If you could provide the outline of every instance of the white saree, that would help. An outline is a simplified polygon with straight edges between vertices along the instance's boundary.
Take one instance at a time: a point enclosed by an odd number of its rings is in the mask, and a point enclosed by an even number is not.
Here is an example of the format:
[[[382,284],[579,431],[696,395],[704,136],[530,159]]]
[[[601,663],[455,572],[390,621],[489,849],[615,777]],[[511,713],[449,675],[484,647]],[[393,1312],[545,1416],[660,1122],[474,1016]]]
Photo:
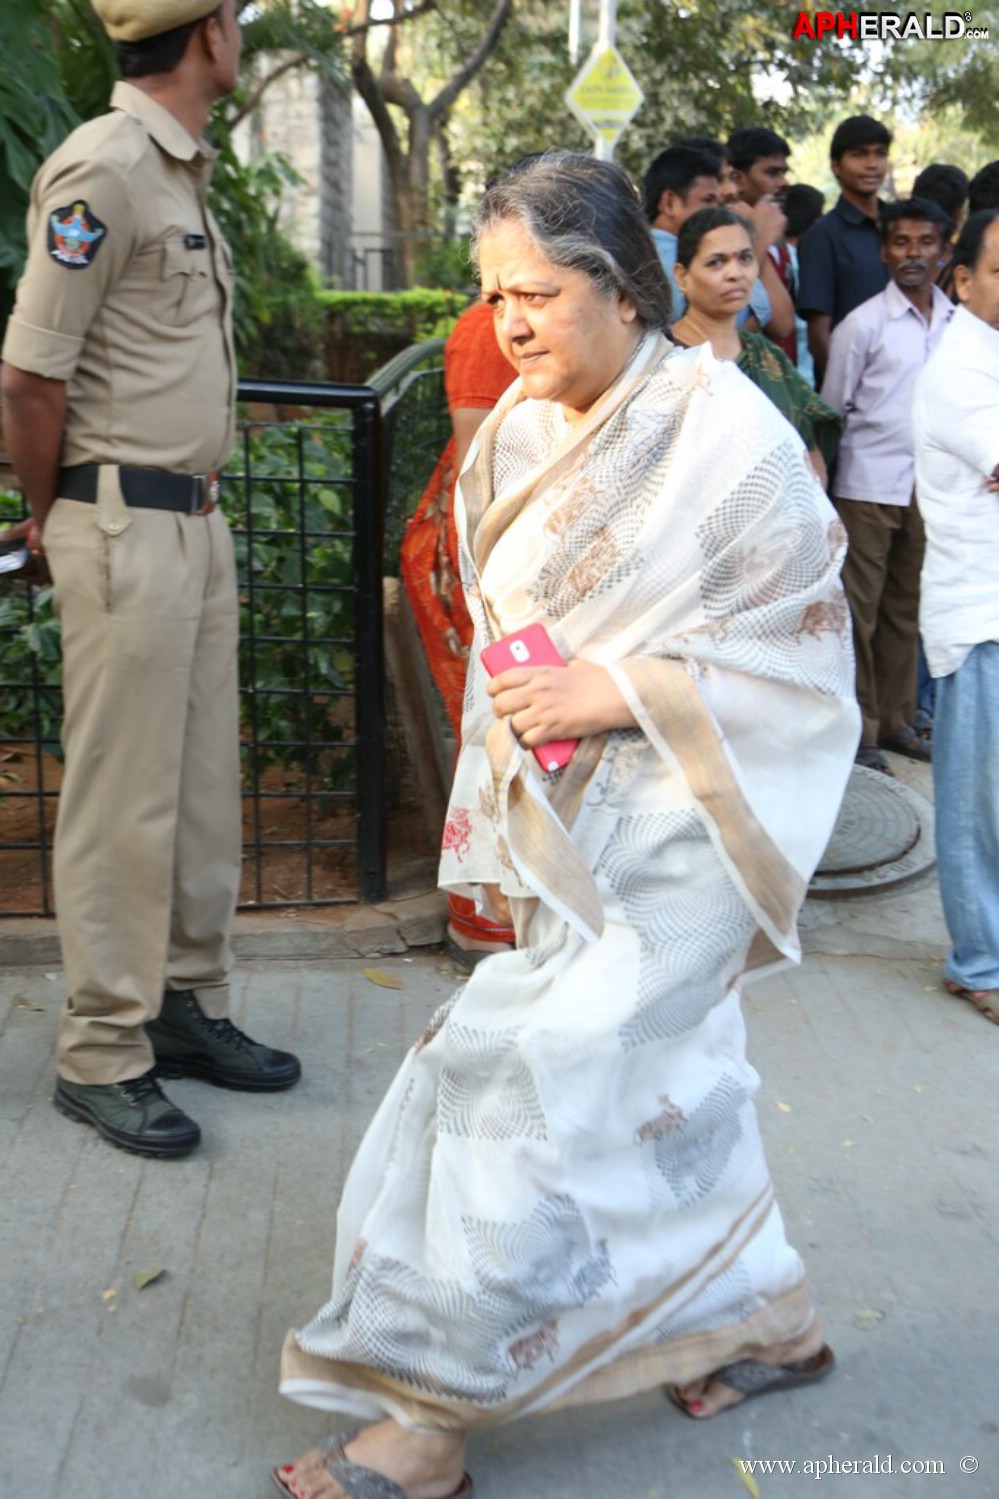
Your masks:
[[[759,1139],[738,989],[740,979],[798,955],[795,916],[835,820],[857,741],[848,613],[837,581],[844,536],[790,426],[734,365],[648,335],[614,386],[578,424],[513,386],[484,426],[460,483],[466,593],[477,628],[440,882],[467,895],[496,882],[512,900],[519,948],[487,960],[434,1018],[402,1065],[357,1154],[340,1202],[332,1298],[285,1346],[281,1390],[301,1402],[428,1428],[462,1428],[690,1379],[806,1331],[815,1314],[800,1258],[787,1243]],[[488,639],[542,619],[565,658],[584,656],[610,668],[641,728],[585,739],[565,772],[546,778],[492,712],[477,654]]]

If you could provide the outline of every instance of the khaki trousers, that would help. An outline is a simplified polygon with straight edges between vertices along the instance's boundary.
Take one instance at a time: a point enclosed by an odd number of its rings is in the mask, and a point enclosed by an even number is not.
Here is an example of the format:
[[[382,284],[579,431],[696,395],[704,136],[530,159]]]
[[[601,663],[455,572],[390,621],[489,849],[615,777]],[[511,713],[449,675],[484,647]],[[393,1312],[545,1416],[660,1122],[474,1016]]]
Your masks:
[[[237,673],[238,604],[231,533],[220,511],[195,517],[125,506],[114,468],[104,468],[96,505],[59,498],[47,519],[45,541],[63,633],[66,763],[55,836],[54,879],[57,916],[69,994],[59,1033],[59,1072],[73,1083],[102,1084],[138,1077],[154,1064],[143,1022],[158,1015],[164,989],[194,989],[205,1012],[214,1017],[226,1013],[232,959],[229,938],[238,887],[241,848]]]
[[[862,744],[875,744],[912,724],[915,712],[917,684],[919,582],[925,544],[923,523],[914,499],[907,507],[837,498],[834,503],[847,531],[849,547],[841,578],[852,614],[856,663],[856,690],[862,716]]]

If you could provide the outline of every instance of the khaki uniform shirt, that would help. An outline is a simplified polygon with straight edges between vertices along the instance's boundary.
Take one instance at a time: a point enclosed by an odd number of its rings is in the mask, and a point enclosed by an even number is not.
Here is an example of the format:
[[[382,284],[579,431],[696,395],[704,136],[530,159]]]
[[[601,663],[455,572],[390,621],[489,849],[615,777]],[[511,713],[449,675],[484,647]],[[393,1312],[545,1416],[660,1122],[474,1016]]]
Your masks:
[[[137,465],[196,474],[222,468],[233,444],[236,372],[231,330],[232,282],[229,253],[205,200],[214,152],[192,138],[174,116],[131,84],[118,82],[111,99],[112,112],[77,129],[41,167],[34,182],[28,219],[29,257],[3,344],[3,359],[22,370],[68,383],[68,407],[62,462]]]

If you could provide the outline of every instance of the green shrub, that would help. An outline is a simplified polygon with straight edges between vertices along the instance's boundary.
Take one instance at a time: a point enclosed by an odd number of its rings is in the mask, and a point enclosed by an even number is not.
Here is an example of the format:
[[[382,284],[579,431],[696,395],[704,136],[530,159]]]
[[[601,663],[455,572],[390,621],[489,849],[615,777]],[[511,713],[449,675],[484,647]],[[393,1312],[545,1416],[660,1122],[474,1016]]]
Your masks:
[[[285,238],[277,223],[281,189],[298,176],[284,158],[273,154],[256,163],[246,164],[237,160],[228,138],[224,138],[213,176],[212,203],[233,256],[235,279],[233,319],[238,369],[244,378],[311,380],[324,378],[322,311],[318,305],[314,276],[304,256]]]
[[[257,743],[250,771],[256,777],[275,764],[294,776],[317,779],[327,790],[345,794],[354,790],[355,574],[351,431],[348,413],[317,414],[301,426],[264,425],[247,428],[242,451],[229,465],[225,504],[234,533],[240,582],[242,714],[244,737]]]
[[[355,596],[351,432],[347,413],[320,414],[304,426],[256,425],[247,428],[242,445],[227,467],[224,502],[234,536],[240,584],[240,628],[241,721],[246,768],[254,779],[278,764],[294,779],[308,774],[329,790],[346,794],[354,788]],[[3,683],[3,735],[6,740],[35,738],[36,684],[57,688],[61,681],[60,627],[52,609],[51,588],[31,591],[16,584],[0,593],[0,679]],[[50,748],[58,744],[61,706],[58,690],[38,694],[40,735]],[[0,495],[0,529],[23,514],[20,496]],[[251,739],[257,746],[251,762]]]
[[[338,331],[351,335],[378,334],[397,334],[408,344],[448,335],[458,315],[468,306],[470,292],[417,288],[399,292],[383,292],[321,290],[316,293],[317,302],[326,312],[333,335]]]
[[[52,588],[29,590],[22,584],[13,584],[0,591],[0,680],[3,706],[1,723],[3,740],[34,740],[36,732],[49,749],[58,746],[61,718],[61,668],[60,627],[52,609]],[[24,512],[21,496],[0,490],[0,530],[21,519]],[[52,690],[35,691],[39,687]],[[38,718],[36,725],[36,697]]]

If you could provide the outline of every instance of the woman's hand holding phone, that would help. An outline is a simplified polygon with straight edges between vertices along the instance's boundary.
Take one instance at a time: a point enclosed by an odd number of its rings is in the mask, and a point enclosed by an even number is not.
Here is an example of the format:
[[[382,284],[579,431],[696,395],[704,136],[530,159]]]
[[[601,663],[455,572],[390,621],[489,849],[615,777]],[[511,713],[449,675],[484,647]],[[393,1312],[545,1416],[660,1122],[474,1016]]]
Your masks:
[[[565,745],[586,736],[617,728],[634,727],[636,722],[613,679],[604,667],[580,657],[566,664],[550,665],[540,663],[540,651],[529,641],[530,664],[510,665],[494,673],[488,687],[496,716],[510,718],[512,730],[523,745],[533,750],[545,770],[549,768],[538,749],[555,743]],[[506,638],[482,653],[487,670],[510,658],[518,641],[528,636],[526,631]],[[562,662],[550,640],[548,645],[558,662]],[[534,626],[529,628],[540,632],[544,627]]]

